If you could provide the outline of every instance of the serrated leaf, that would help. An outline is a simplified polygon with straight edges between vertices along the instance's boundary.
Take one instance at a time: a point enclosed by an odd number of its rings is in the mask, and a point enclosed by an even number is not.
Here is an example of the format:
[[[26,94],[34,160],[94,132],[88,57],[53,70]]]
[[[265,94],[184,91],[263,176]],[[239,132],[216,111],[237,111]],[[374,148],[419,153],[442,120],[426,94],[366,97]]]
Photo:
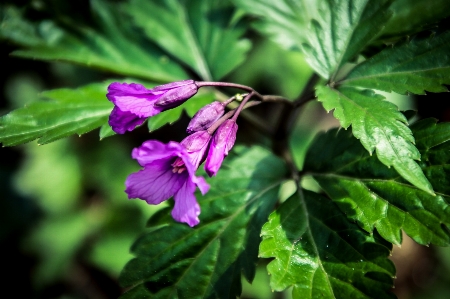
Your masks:
[[[107,84],[103,83],[95,83],[76,89],[59,89],[43,92],[41,96],[47,99],[38,102],[34,102],[27,106],[13,111],[6,115],[0,118],[0,141],[5,146],[10,146],[25,143],[39,138],[38,143],[45,144],[70,135],[75,134],[81,135],[105,124],[111,111],[113,106],[106,98],[105,93]]]
[[[235,4],[249,14],[258,17],[253,25],[256,29],[271,39],[283,48],[288,49],[301,50],[301,44],[305,41],[304,30],[306,26],[308,18],[307,19],[308,11],[315,6],[307,1],[299,0],[290,1],[286,0],[280,0],[276,1],[268,0],[232,0]]]
[[[316,8],[307,34],[308,42],[302,45],[302,48],[307,60],[316,72],[324,78],[334,81],[337,73],[341,66],[357,55],[376,35],[380,31],[392,15],[388,8],[392,0],[375,1],[363,0],[358,1],[344,0],[324,0],[322,1],[316,1]]]
[[[121,5],[101,0],[91,0],[93,18],[97,21],[98,25],[95,29],[84,24],[73,24],[68,19],[64,25],[48,20],[35,24],[21,18],[17,9],[10,7],[3,9],[0,27],[0,36],[25,47],[25,49],[14,51],[13,55],[26,58],[45,60],[60,60],[100,69],[118,74],[143,78],[154,81],[161,82],[174,81],[187,78],[186,74],[180,66],[169,59],[165,53],[158,49],[156,45],[149,43],[138,31],[123,20],[128,17],[121,12]]]
[[[442,84],[450,84],[450,31],[425,37],[416,37],[409,41],[402,44],[387,48],[365,61],[355,67],[339,84],[346,86],[350,86],[370,88],[391,92],[392,91],[402,94],[409,92],[417,94],[425,94],[425,91],[436,92],[441,92],[449,90]]]
[[[414,138],[410,130],[407,125],[407,121],[404,115],[398,111],[397,107],[393,104],[384,100],[384,97],[369,90],[359,90],[352,88],[347,88],[333,89],[326,86],[319,86],[317,89],[318,100],[322,102],[324,107],[328,111],[334,109],[334,115],[340,122],[342,127],[346,128],[352,125],[353,134],[359,140],[370,154],[375,150],[379,160],[388,167],[393,166],[401,176],[414,185],[427,192],[433,194],[433,189],[416,161],[420,159],[420,154],[414,145]]]
[[[426,176],[433,179],[431,181],[436,192],[443,194],[450,195],[450,123],[441,123],[437,124],[435,119],[430,118],[415,123],[411,126],[416,140],[417,147],[420,151],[422,155],[422,167]]]
[[[132,0],[126,8],[137,25],[141,27],[148,37],[168,52],[192,68],[204,80],[220,79],[244,61],[246,52],[250,49],[250,41],[240,38],[246,29],[235,17],[234,9],[227,1],[219,0],[212,0],[208,1],[198,0],[185,1],[181,0],[155,1]]]
[[[324,134],[320,135],[310,148],[306,160],[305,171],[310,173],[325,191],[349,218],[357,221],[359,225],[367,231],[372,232],[375,227],[382,237],[395,244],[401,244],[402,239],[401,230],[405,231],[412,239],[421,244],[433,244],[447,247],[450,243],[450,235],[449,231],[450,223],[450,192],[448,185],[444,186],[445,182],[441,182],[442,178],[448,174],[448,167],[450,156],[448,149],[442,149],[438,141],[439,137],[429,137],[431,142],[428,151],[434,152],[433,157],[446,157],[437,163],[431,157],[421,165],[426,176],[435,186],[438,195],[433,196],[419,189],[405,181],[392,169],[388,169],[373,156],[369,156],[367,152],[351,134],[343,130],[332,130]],[[414,132],[420,140],[424,136],[433,131],[434,122],[430,123],[419,122]],[[424,140],[418,142],[420,149],[425,158],[427,150],[422,146]],[[445,147],[450,144],[446,137]],[[443,131],[444,127],[439,127],[438,131]]]
[[[214,100],[214,92],[203,92],[201,89],[198,94],[181,105],[173,109],[168,110],[164,112],[149,118],[148,121],[148,127],[150,132],[157,130],[163,126],[168,124],[172,124],[178,120],[181,116],[183,111],[185,111],[189,117],[193,117],[197,111]]]
[[[124,287],[133,286],[122,298],[142,298],[146,296],[153,298],[233,298],[241,293],[240,276],[242,271],[249,282],[254,278],[260,230],[277,200],[279,187],[287,173],[284,163],[260,147],[254,146],[252,148],[236,149],[244,153],[222,167],[217,176],[209,180],[212,189],[203,197],[197,194],[202,211],[200,217],[200,225],[194,228],[169,220],[169,208],[164,211],[166,218],[160,211],[150,223],[152,231],[137,240],[131,250],[137,257],[129,262],[120,276],[120,282]]]
[[[264,225],[262,231],[263,240],[260,246],[260,257],[276,258],[266,266],[271,276],[270,284],[275,291],[281,291],[288,287],[293,286],[292,297],[296,299],[317,298],[395,298],[394,294],[390,292],[393,282],[392,278],[396,272],[394,266],[388,258],[392,245],[385,243],[378,237],[364,232],[355,224],[349,222],[341,211],[330,200],[312,192],[300,190],[285,202],[274,212],[269,216],[269,222]]]

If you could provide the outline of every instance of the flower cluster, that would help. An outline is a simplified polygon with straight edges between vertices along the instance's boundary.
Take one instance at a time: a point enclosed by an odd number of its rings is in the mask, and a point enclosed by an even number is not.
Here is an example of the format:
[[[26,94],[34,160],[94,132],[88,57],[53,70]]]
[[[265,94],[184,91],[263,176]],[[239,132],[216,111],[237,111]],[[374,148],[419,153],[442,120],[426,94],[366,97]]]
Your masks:
[[[128,198],[138,198],[155,205],[173,197],[175,202],[172,212],[173,218],[177,221],[186,223],[192,227],[199,223],[200,208],[194,195],[197,186],[203,195],[210,189],[204,178],[195,175],[196,170],[205,161],[205,171],[210,176],[215,176],[219,170],[224,159],[234,144],[238,127],[236,123],[236,119],[246,102],[253,94],[249,94],[241,103],[238,109],[225,113],[225,106],[235,99],[235,96],[223,103],[216,101],[205,106],[196,113],[189,124],[187,130],[188,136],[179,143],[172,141],[166,144],[156,140],[149,140],[133,150],[132,156],[144,169],[130,175],[125,182]],[[109,117],[109,124],[116,133],[121,134],[132,130],[143,123],[147,118],[169,109],[177,107],[196,94],[199,88],[203,86],[218,86],[218,82],[196,82],[192,80],[186,80],[162,85],[149,89],[139,84],[116,83],[109,84],[107,98],[114,104],[114,108]],[[225,87],[230,83],[223,83]]]

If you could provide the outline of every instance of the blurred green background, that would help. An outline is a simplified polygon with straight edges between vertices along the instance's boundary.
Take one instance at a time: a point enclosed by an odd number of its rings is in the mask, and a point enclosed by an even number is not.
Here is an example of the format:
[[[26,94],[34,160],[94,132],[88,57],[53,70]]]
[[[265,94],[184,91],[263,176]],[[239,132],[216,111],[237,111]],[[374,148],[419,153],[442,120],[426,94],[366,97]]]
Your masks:
[[[139,166],[130,157],[131,150],[147,139],[182,140],[188,119],[185,114],[178,122],[149,134],[145,126],[123,136],[114,136],[98,141],[98,130],[79,137],[67,138],[41,147],[34,142],[22,146],[0,149],[0,239],[5,276],[1,280],[2,289],[13,290],[15,298],[116,298],[123,292],[117,282],[118,273],[131,257],[129,248],[135,239],[144,232],[146,219],[163,206],[150,206],[139,200],[128,200],[124,191],[124,182],[128,174],[138,170]],[[8,56],[17,46],[2,40],[0,50],[0,63],[2,70],[0,74],[0,115],[38,100],[41,91],[63,87],[78,87],[91,82],[100,82],[110,78],[110,74],[60,62],[47,63]],[[286,51],[260,37],[254,32],[248,32],[254,46],[245,63],[227,77],[226,81],[250,85],[263,94],[280,94],[294,100],[300,93],[312,73],[301,54]],[[421,247],[405,238],[405,243],[401,249],[395,249],[393,258],[398,268],[395,293],[401,298],[446,298],[450,292],[450,251],[446,249]],[[291,145],[298,165],[302,165],[305,152],[315,133],[337,125],[331,114],[326,114],[319,103],[312,102],[305,106],[292,133]],[[417,98],[385,94],[402,109],[418,109],[420,117],[434,116],[443,121],[450,121],[450,102],[446,93]],[[20,7],[31,7],[31,17],[38,18],[55,13],[69,13],[82,23],[84,15],[89,9],[89,1],[77,1],[76,6],[64,1],[8,1]],[[261,260],[253,286],[244,281],[243,298],[289,298],[289,291],[282,293],[271,292],[265,267],[266,262]],[[254,127],[241,120],[238,142],[249,144],[256,142],[269,146],[269,140]],[[254,112],[267,119],[279,112],[274,104],[255,107]]]

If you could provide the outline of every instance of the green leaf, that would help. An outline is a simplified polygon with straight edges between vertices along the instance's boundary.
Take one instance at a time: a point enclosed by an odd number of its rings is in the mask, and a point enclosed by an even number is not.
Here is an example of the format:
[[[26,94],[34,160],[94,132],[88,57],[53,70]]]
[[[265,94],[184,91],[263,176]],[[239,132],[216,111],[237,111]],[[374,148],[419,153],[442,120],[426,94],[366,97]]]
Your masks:
[[[393,11],[393,16],[386,24],[381,33],[381,38],[383,39],[397,37],[402,37],[408,34],[412,34],[425,29],[431,27],[436,23],[449,16],[450,16],[449,3],[447,0],[435,0],[431,1],[427,0],[395,0],[389,9]]]
[[[250,49],[250,41],[240,38],[246,29],[235,16],[234,8],[226,1],[220,0],[192,0],[188,1],[180,0],[156,1],[132,0],[126,8],[137,25],[141,27],[149,38],[171,54],[192,68],[204,80],[220,79],[244,61],[246,52]]]
[[[258,31],[267,36],[280,46],[286,49],[301,50],[301,44],[306,40],[303,30],[306,28],[306,23],[308,12],[313,7],[304,1],[300,0],[288,1],[290,0],[280,0],[276,1],[268,0],[232,0],[239,8],[243,9],[246,13],[258,17],[253,25]]]
[[[324,78],[329,78],[334,81],[338,71],[342,65],[354,57],[371,41],[382,28],[392,15],[388,8],[392,0],[373,1],[365,0],[356,1],[346,0],[324,0],[322,1],[316,1],[316,8],[307,34],[308,42],[302,45],[307,60],[316,72]]]
[[[447,132],[445,138],[439,134],[432,136],[427,134],[434,132],[443,132],[449,128],[448,124],[436,126],[434,121],[425,121],[413,126],[413,132],[417,137],[419,148],[424,157],[424,161],[421,165],[426,176],[436,188],[437,195],[433,196],[419,189],[405,181],[392,169],[387,168],[374,157],[370,155],[350,133],[343,130],[333,130],[319,136],[309,150],[306,161],[305,171],[311,174],[325,191],[348,217],[358,222],[361,227],[370,232],[377,230],[383,238],[395,244],[401,244],[402,239],[401,230],[405,231],[412,239],[421,244],[433,244],[447,247],[450,243],[450,234],[448,229],[450,225],[450,192],[448,181],[450,155],[448,149],[450,139]],[[448,178],[442,182],[443,176]],[[422,144],[428,144],[426,148]]]
[[[415,123],[411,126],[416,140],[417,147],[420,151],[422,155],[422,167],[427,177],[432,178],[432,184],[437,193],[449,195],[450,193],[450,123],[442,123],[436,124],[436,119],[429,118]]]
[[[340,122],[342,127],[346,128],[352,125],[353,133],[356,138],[360,140],[364,147],[371,153],[375,150],[379,160],[388,167],[393,166],[401,176],[417,187],[429,193],[433,194],[433,189],[419,166],[415,160],[420,160],[420,154],[414,145],[414,138],[410,130],[407,125],[407,121],[404,115],[398,111],[396,106],[390,102],[384,101],[384,97],[369,90],[365,90],[361,91],[353,88],[348,88],[332,89],[327,86],[318,86],[317,91],[318,98],[323,104],[324,108],[328,111],[334,109],[334,115]]]
[[[154,81],[161,82],[174,81],[187,78],[186,74],[180,66],[168,58],[166,54],[148,41],[134,28],[128,23],[123,21],[127,17],[121,11],[121,5],[99,0],[91,0],[93,18],[97,21],[98,26],[94,28],[84,24],[72,23],[67,19],[65,24],[57,24],[50,20],[45,20],[39,23],[35,24],[21,18],[19,11],[12,7],[5,8],[2,12],[0,27],[0,36],[25,47],[25,49],[14,51],[13,55],[26,58],[45,60],[60,60],[83,65],[89,67],[97,68],[118,74],[143,78]]]
[[[103,124],[100,129],[99,136],[100,140],[104,139],[104,138],[112,136],[116,134],[112,129],[110,125],[108,124]]]
[[[184,224],[176,223],[170,218],[170,208],[157,213],[149,222],[152,231],[138,239],[131,249],[137,257],[126,265],[120,277],[121,284],[125,287],[132,287],[122,298],[169,298],[234,298],[241,293],[240,277],[241,271],[249,282],[254,278],[261,228],[277,201],[279,187],[287,173],[283,162],[260,147],[254,146],[250,148],[238,148],[234,151],[243,153],[223,166],[216,177],[209,180],[212,189],[203,197],[196,193],[202,210],[200,217],[200,224],[193,229]]]
[[[38,143],[45,144],[70,135],[75,134],[81,135],[105,124],[111,111],[113,106],[106,98],[107,83],[95,83],[76,89],[59,89],[43,92],[42,97],[49,99],[31,103],[26,107],[15,110],[0,118],[0,141],[5,146],[10,146],[25,143],[39,138]]]
[[[300,190],[285,202],[274,212],[269,216],[269,222],[264,225],[262,231],[263,240],[260,246],[260,256],[267,258],[276,258],[266,266],[271,277],[270,284],[274,290],[281,291],[293,285],[292,297],[296,299],[317,298],[395,298],[394,294],[389,291],[392,287],[395,270],[394,266],[388,258],[392,245],[384,242],[375,234],[371,235],[363,231],[355,224],[349,222],[341,211],[329,200],[315,193]]]
[[[346,86],[350,86],[370,88],[391,92],[392,91],[403,94],[407,92],[418,94],[425,94],[425,91],[436,92],[441,92],[449,90],[442,84],[450,84],[450,47],[450,31],[426,37],[415,37],[410,41],[393,47],[389,47],[355,67],[339,84]]]
[[[171,124],[177,121],[181,116],[183,111],[185,111],[189,117],[193,117],[197,111],[206,105],[214,101],[215,96],[213,92],[205,92],[201,89],[195,96],[176,108],[165,111],[148,119],[148,127],[150,132],[154,131],[158,129],[167,124]]]

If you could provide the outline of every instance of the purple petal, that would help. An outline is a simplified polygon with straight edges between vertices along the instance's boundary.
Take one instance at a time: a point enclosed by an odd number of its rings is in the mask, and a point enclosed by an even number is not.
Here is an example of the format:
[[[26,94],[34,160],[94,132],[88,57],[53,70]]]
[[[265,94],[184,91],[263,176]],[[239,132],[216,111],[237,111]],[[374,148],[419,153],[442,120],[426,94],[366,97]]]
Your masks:
[[[146,165],[144,169],[130,175],[128,177],[125,183],[126,187],[125,191],[128,195],[128,198],[139,198],[145,200],[147,203],[156,205],[176,194],[186,181],[190,181],[188,173],[186,172],[179,174],[172,171],[173,167],[170,165],[170,161],[159,160]]]
[[[217,146],[213,140],[211,144],[205,164],[205,170],[210,177],[215,176],[220,168],[225,156],[225,145]]]
[[[139,147],[133,149],[132,154],[132,158],[137,160],[140,165],[144,166],[158,160],[169,160],[180,155],[180,153],[184,151],[184,147],[183,147],[178,143],[174,142],[170,142],[166,144],[156,140],[148,140]]]
[[[195,172],[197,169],[192,163],[188,154],[184,151],[182,152],[178,155],[182,158],[186,168],[187,168],[189,176],[191,180],[194,184],[198,186],[203,195],[207,193],[210,187],[206,182],[203,177],[199,177],[195,176]]]
[[[234,120],[227,120],[218,128],[213,137],[205,164],[205,169],[207,173],[210,177],[216,175],[225,157],[234,145],[236,139],[236,135],[238,127]]]
[[[196,170],[200,164],[204,159],[205,153],[207,149],[212,136],[206,131],[200,131],[190,135],[181,141],[181,144],[185,147],[189,157],[189,160],[193,165]]]
[[[186,223],[192,227],[196,225],[200,222],[198,216],[200,213],[200,207],[198,204],[194,195],[195,188],[195,184],[188,180],[187,180],[174,196],[175,205],[172,211],[172,216],[176,221]]]
[[[197,177],[191,178],[193,182],[194,183],[196,184],[200,191],[201,191],[202,195],[204,195],[208,192],[210,188],[209,184],[206,183],[205,179],[201,176]]]
[[[109,118],[108,124],[112,127],[113,131],[119,134],[123,134],[127,131],[131,131],[135,128],[143,123],[147,119],[144,117],[142,118],[130,112],[120,110],[116,105],[112,111]]]
[[[117,106],[122,111],[127,111],[132,113],[139,117],[144,117],[146,118],[157,114],[164,110],[163,108],[154,106],[154,102],[165,92],[161,91],[148,90],[143,85],[131,83],[131,84],[114,82],[116,83],[109,84],[107,98]]]

